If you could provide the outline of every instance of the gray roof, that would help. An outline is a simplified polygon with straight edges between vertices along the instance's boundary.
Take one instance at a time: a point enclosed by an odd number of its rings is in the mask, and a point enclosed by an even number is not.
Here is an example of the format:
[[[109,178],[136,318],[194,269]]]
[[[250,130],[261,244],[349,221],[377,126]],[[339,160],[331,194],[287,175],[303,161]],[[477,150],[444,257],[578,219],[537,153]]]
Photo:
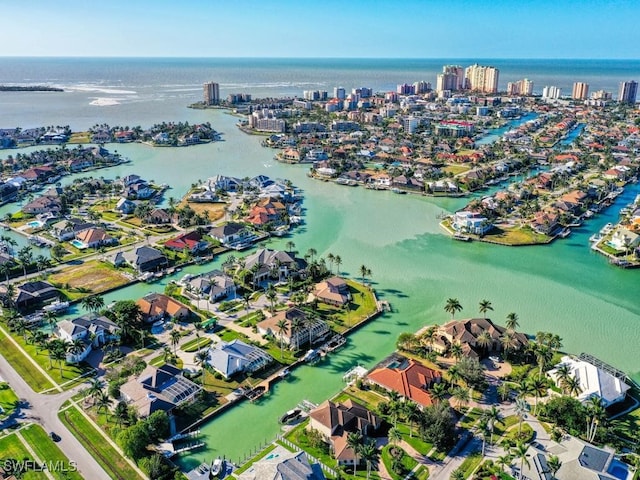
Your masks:
[[[271,356],[257,347],[249,345],[237,339],[229,343],[224,343],[218,344],[209,350],[209,354],[208,363],[216,370],[228,377],[237,372],[246,371],[254,371],[274,361]]]

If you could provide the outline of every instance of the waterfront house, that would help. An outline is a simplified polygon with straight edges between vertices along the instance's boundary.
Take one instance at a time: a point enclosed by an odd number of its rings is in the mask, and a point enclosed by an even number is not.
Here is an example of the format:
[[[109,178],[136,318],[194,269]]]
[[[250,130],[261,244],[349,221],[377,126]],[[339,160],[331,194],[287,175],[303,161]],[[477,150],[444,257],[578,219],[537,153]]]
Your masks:
[[[408,359],[399,355],[393,355],[390,362],[386,366],[375,369],[367,375],[367,380],[371,383],[379,386],[388,391],[394,391],[399,394],[402,398],[410,400],[423,407],[432,405],[433,403],[429,390],[435,383],[441,382],[442,378],[440,371],[431,369],[412,359]]]
[[[313,295],[319,301],[333,306],[342,307],[351,300],[351,293],[348,285],[342,278],[334,276],[316,284],[314,288]]]
[[[483,235],[489,232],[493,228],[493,224],[486,217],[479,213],[462,210],[464,211],[459,211],[454,214],[451,225],[457,232],[470,233],[478,235]]]
[[[603,365],[597,365],[585,359],[577,358],[569,356],[563,356],[559,364],[555,365],[554,369],[547,372],[548,376],[554,381],[559,388],[563,388],[562,381],[558,376],[558,369],[564,366],[568,367],[570,373],[579,383],[581,391],[577,397],[579,401],[586,403],[590,398],[595,397],[600,398],[605,408],[625,400],[627,392],[630,388],[619,375],[615,375],[610,369]]]
[[[608,243],[613,248],[620,252],[628,252],[640,245],[640,235],[620,225],[617,225],[614,230]]]
[[[18,192],[18,188],[14,184],[6,182],[8,183],[0,183],[0,204],[2,204],[16,200]]]
[[[60,294],[58,290],[54,286],[47,282],[39,280],[27,282],[17,287],[17,296],[15,302],[17,309],[23,309],[42,304],[59,298]]]
[[[225,298],[234,298],[236,293],[236,285],[232,278],[219,270],[213,270],[213,271],[195,276],[188,279],[185,285],[184,295],[191,298],[197,299],[204,298],[213,303]]]
[[[49,166],[44,165],[42,166],[32,167],[22,172],[21,176],[30,182],[40,184],[45,183],[51,177],[55,175],[54,169]]]
[[[193,402],[203,388],[182,376],[182,371],[173,365],[166,364],[160,367],[147,366],[137,378],[133,377],[120,387],[121,398],[135,408],[138,416],[143,418],[158,410],[162,410],[169,413],[178,406]]]
[[[165,255],[160,251],[152,247],[146,246],[142,246],[129,251],[117,253],[114,258],[114,265],[119,266],[125,263],[131,266],[139,272],[143,272],[154,271],[165,267],[168,265],[168,261]]]
[[[156,194],[156,190],[151,187],[144,181],[133,183],[126,186],[124,194],[127,198],[132,199],[145,200],[150,198]]]
[[[126,198],[120,198],[116,204],[115,210],[123,214],[132,214],[135,210],[136,204],[130,200]]]
[[[58,216],[62,210],[62,204],[59,198],[48,196],[41,196],[26,204],[21,209],[23,213],[33,215],[45,213],[51,213]]]
[[[291,452],[284,447],[277,444],[276,448],[270,451],[269,455],[253,462],[250,468],[239,474],[234,474],[238,480],[324,480],[326,479],[319,464],[315,463],[310,463],[306,453],[303,451]]]
[[[71,343],[77,340],[81,340],[85,347],[83,351],[74,352],[68,351],[66,361],[69,363],[78,363],[86,358],[93,348],[99,347],[109,341],[119,341],[121,328],[107,317],[99,316],[86,315],[70,320],[62,320],[57,323],[54,332],[58,337],[66,342]]]
[[[221,242],[222,244],[227,245],[238,243],[242,243],[246,239],[252,236],[245,225],[237,222],[230,222],[223,225],[212,228],[209,232],[209,235],[213,238]]]
[[[407,190],[419,192],[424,192],[425,189],[424,182],[418,180],[414,177],[408,177],[404,175],[400,175],[393,178],[391,184],[392,188],[397,188],[403,190]]]
[[[544,211],[538,211],[534,213],[534,218],[531,222],[531,226],[536,232],[547,235],[551,234],[558,226],[559,216],[556,210],[549,209]]]
[[[261,227],[270,224],[274,226],[282,225],[287,215],[287,208],[281,201],[271,198],[266,198],[261,200],[254,206],[250,210],[245,220],[257,227]]]
[[[187,306],[167,295],[156,293],[151,293],[136,301],[136,303],[145,317],[145,320],[150,323],[159,320],[167,319],[174,320],[183,320],[189,317],[191,312]]]
[[[233,177],[226,176],[222,175],[217,175],[212,177],[211,177],[204,182],[203,187],[208,190],[214,192],[219,190],[227,192],[235,192],[241,187],[242,183],[240,179]]]
[[[302,268],[301,261],[292,257],[289,253],[281,251],[265,249],[260,249],[245,258],[245,269],[253,272],[253,283],[257,284],[266,280],[271,279],[282,281],[286,279],[291,275],[297,275]]]
[[[252,373],[265,367],[274,361],[272,357],[258,347],[249,345],[237,339],[230,342],[221,342],[213,346],[209,349],[207,362],[211,368],[223,375],[227,379],[237,373]]]
[[[167,248],[176,251],[184,251],[186,250],[193,254],[207,250],[209,243],[203,239],[201,234],[197,231],[194,231],[182,234],[167,241],[163,244]]]
[[[609,447],[598,447],[566,434],[559,443],[552,441],[537,441],[530,444],[526,454],[527,462],[515,462],[516,466],[511,468],[519,470],[521,464],[524,470],[518,473],[518,478],[530,480],[549,480],[553,479],[562,480],[626,480],[631,478],[632,474],[628,465],[616,459],[614,450]],[[558,457],[560,467],[552,476],[548,464],[548,460],[551,455]]]
[[[305,311],[295,307],[285,311],[281,311],[257,324],[257,332],[264,336],[270,336],[287,345],[293,350],[298,350],[303,346],[314,342],[326,336],[330,330],[328,324],[323,320],[316,318],[311,318]],[[278,325],[281,321],[285,321],[286,325],[284,331],[280,331]]]
[[[506,328],[494,324],[489,318],[472,318],[461,320],[452,320],[437,328],[435,338],[432,344],[432,348],[439,353],[446,353],[452,345],[458,344],[462,347],[463,355],[475,358],[479,358],[492,353],[498,353],[502,351],[502,344],[500,340],[501,336],[506,332]],[[513,336],[514,340],[514,344],[513,349],[517,350],[524,347],[528,344],[528,340],[524,334],[516,332]],[[487,332],[491,342],[485,346],[478,345],[478,338]]]
[[[101,228],[88,228],[78,232],[75,236],[76,240],[82,243],[85,248],[98,248],[105,245],[110,245],[118,243],[117,239],[107,234],[105,230]]]
[[[154,208],[150,213],[145,220],[146,223],[157,225],[162,224],[168,224],[172,222],[172,218],[170,214],[165,209],[159,208]]]
[[[317,430],[331,447],[332,452],[339,465],[353,465],[361,459],[348,444],[347,440],[349,433],[358,433],[365,437],[374,436],[381,426],[382,420],[364,406],[348,398],[344,403],[337,403],[327,400],[309,412],[309,421],[308,430]]]
[[[71,240],[79,233],[84,230],[96,227],[95,223],[89,222],[85,222],[84,220],[76,218],[69,218],[68,220],[64,220],[54,223],[51,227],[50,231],[51,235],[61,242]]]

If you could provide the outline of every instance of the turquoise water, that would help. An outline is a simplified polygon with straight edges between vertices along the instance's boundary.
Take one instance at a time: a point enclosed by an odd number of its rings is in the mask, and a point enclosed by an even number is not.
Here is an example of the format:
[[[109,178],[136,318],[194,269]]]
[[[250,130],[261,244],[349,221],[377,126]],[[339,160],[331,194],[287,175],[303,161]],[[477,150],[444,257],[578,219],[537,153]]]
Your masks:
[[[113,176],[136,172],[146,178],[173,185],[168,195],[180,197],[194,181],[217,173],[244,176],[263,173],[272,177],[288,178],[305,191],[306,224],[292,236],[298,250],[303,253],[311,246],[324,255],[330,252],[341,256],[344,262],[340,269],[356,276],[360,265],[364,264],[373,271],[372,281],[379,295],[392,303],[394,313],[384,315],[352,336],[346,347],[322,363],[297,370],[258,404],[244,404],[201,427],[208,440],[208,449],[180,459],[182,467],[188,468],[213,455],[222,454],[235,460],[275,436],[279,429],[277,419],[303,399],[319,402],[341,389],[343,374],[356,363],[369,367],[394,350],[397,337],[403,331],[412,332],[427,324],[445,322],[448,317],[443,308],[446,297],[458,297],[464,309],[460,316],[477,316],[478,301],[486,298],[493,302],[492,318],[501,323],[511,311],[518,312],[521,330],[532,333],[541,330],[551,330],[562,336],[567,352],[587,351],[640,378],[636,350],[640,309],[637,299],[640,278],[637,271],[614,268],[588,248],[588,237],[608,222],[616,222],[619,208],[632,200],[640,190],[637,185],[620,197],[615,205],[572,233],[569,238],[547,246],[531,248],[508,248],[479,243],[454,242],[440,230],[436,216],[443,211],[452,212],[469,200],[394,195],[389,193],[314,181],[306,176],[307,167],[283,165],[272,160],[274,152],[259,146],[260,138],[246,136],[235,129],[235,117],[219,112],[192,112],[210,120],[217,129],[225,132],[225,142],[181,149],[153,149],[138,145],[118,145],[118,149],[134,160],[134,164],[119,166],[99,174]],[[107,295],[104,301],[140,297],[151,291],[162,291],[168,279],[152,284],[139,284]],[[185,268],[175,277],[212,268],[208,265]],[[268,244],[273,248],[283,247],[288,239],[275,239]],[[223,257],[213,262],[219,267]]]
[[[235,127],[236,118],[219,111],[194,111],[183,107],[201,96],[201,82],[223,76],[225,90],[275,94],[313,88],[331,88],[335,82],[348,88],[365,85],[384,88],[392,84],[429,78],[435,64],[363,61],[351,67],[346,63],[289,61],[292,71],[259,61],[250,69],[251,60],[223,62],[164,60],[48,60],[43,62],[0,59],[0,83],[56,81],[76,88],[63,94],[25,93],[3,96],[0,127],[68,124],[81,129],[99,122],[147,126],[162,121],[209,122],[223,134],[223,142],[178,149],[155,149],[138,144],[109,145],[134,162],[91,173],[112,178],[132,173],[174,187],[164,196],[180,198],[196,180],[219,174],[247,177],[259,174],[290,179],[305,191],[306,224],[291,237],[302,254],[311,246],[321,254],[339,254],[343,260],[342,270],[356,275],[362,263],[373,271],[372,281],[379,295],[390,302],[395,312],[380,317],[354,334],[343,349],[317,365],[299,368],[257,404],[245,403],[202,427],[207,439],[207,449],[179,460],[186,469],[220,454],[236,460],[275,436],[279,429],[278,418],[304,398],[318,403],[342,388],[342,375],[356,363],[369,367],[394,350],[397,337],[402,331],[412,332],[426,324],[441,323],[449,319],[443,309],[446,298],[457,297],[464,308],[460,316],[478,316],[478,302],[486,298],[493,302],[492,318],[501,323],[509,312],[518,312],[521,331],[551,330],[561,335],[567,352],[587,351],[640,379],[640,363],[637,356],[640,314],[638,298],[640,272],[615,268],[588,248],[588,237],[608,222],[617,222],[619,208],[631,201],[640,190],[637,186],[622,195],[613,207],[573,232],[569,238],[541,248],[507,248],[479,243],[454,242],[440,230],[437,217],[442,211],[451,212],[463,206],[469,199],[425,198],[313,181],[306,176],[307,167],[283,165],[272,160],[274,152],[259,146],[260,138],[243,135]],[[501,68],[501,79],[535,77],[536,85],[569,83],[577,74],[591,76],[592,88],[616,88],[618,80],[637,77],[640,72],[640,62],[601,62],[507,61]],[[105,296],[105,302],[140,297],[152,291],[162,291],[168,279],[152,284],[138,284]],[[90,104],[98,97],[107,97],[121,103],[109,107]],[[211,270],[212,264],[185,268],[175,278],[187,273]],[[271,241],[271,248],[283,247],[289,238]],[[18,208],[15,204],[0,207],[0,215]],[[85,174],[63,178],[65,183]]]
[[[490,129],[486,135],[479,140],[475,142],[477,146],[493,143],[499,139],[503,134],[510,130],[514,129],[530,120],[532,120],[538,117],[538,113],[530,112],[518,119],[509,121],[503,126],[498,128]]]

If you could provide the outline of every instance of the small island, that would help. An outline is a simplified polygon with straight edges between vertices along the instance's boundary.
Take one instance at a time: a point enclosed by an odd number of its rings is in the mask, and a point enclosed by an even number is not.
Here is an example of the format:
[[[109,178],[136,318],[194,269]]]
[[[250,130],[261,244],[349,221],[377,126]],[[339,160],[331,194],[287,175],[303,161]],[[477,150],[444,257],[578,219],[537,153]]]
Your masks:
[[[31,85],[27,86],[19,85],[0,85],[0,91],[9,92],[64,92],[64,89],[60,88],[41,85]]]

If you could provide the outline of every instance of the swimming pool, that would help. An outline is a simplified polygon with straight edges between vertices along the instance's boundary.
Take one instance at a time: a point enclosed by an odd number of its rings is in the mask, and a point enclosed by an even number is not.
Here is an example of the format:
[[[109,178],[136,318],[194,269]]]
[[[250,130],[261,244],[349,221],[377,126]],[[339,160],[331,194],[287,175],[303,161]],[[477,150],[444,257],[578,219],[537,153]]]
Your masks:
[[[79,249],[86,249],[87,247],[85,244],[80,241],[76,239],[74,239],[69,242],[73,245],[73,246]]]
[[[269,455],[264,458],[267,460],[268,460],[280,457],[278,453],[270,453]]]
[[[615,477],[621,480],[626,480],[629,476],[629,470],[626,464],[618,460],[614,459],[611,463],[608,472]]]
[[[33,228],[38,228],[43,226],[44,224],[43,222],[38,220],[33,220],[35,221],[28,222],[27,225],[28,227]]]

